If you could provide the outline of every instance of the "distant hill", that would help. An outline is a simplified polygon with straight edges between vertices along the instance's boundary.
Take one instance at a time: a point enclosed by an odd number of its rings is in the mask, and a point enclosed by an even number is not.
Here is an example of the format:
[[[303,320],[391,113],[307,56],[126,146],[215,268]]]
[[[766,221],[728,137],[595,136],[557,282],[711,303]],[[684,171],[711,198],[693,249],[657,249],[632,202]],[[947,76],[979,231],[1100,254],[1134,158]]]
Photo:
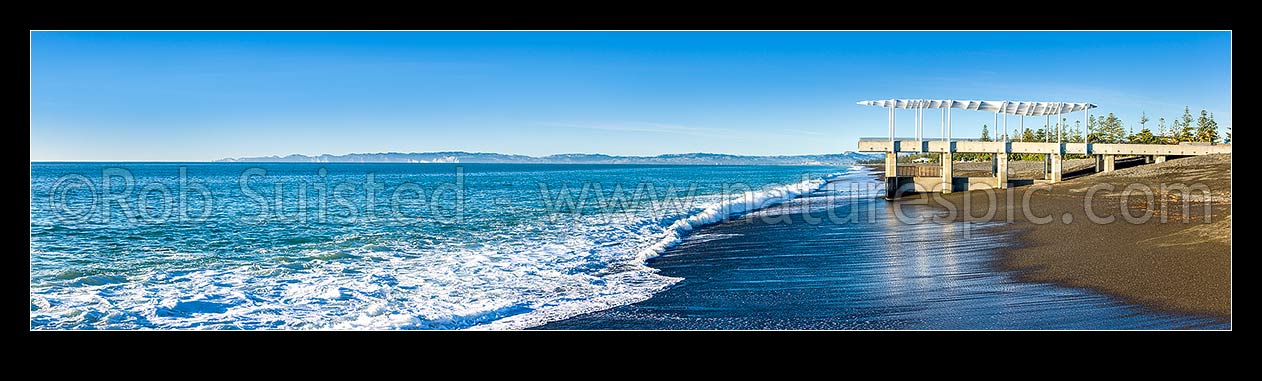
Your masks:
[[[267,162],[338,163],[522,163],[545,164],[679,164],[702,165],[850,165],[860,161],[877,159],[877,156],[847,151],[837,154],[782,156],[752,156],[704,153],[667,154],[653,156],[616,156],[600,154],[584,154],[580,153],[562,154],[539,157],[493,153],[476,153],[454,151],[448,152],[400,153],[358,153],[342,155],[331,155],[327,154],[315,156],[299,155],[233,158],[220,159],[216,162]]]

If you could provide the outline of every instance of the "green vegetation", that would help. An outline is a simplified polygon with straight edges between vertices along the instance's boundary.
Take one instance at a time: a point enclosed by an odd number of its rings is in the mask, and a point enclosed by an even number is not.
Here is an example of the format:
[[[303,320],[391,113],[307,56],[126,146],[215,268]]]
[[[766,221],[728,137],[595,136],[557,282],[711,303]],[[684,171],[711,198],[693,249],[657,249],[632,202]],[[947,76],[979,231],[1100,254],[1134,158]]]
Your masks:
[[[1176,144],[1179,142],[1189,142],[1194,141],[1194,136],[1192,126],[1192,117],[1190,113],[1189,108],[1185,105],[1185,111],[1180,120],[1175,120],[1172,133],[1166,140],[1166,144]]]
[[[1128,138],[1129,142],[1133,143],[1144,144],[1159,144],[1158,136],[1153,134],[1149,129],[1143,128],[1140,132],[1132,135]]]
[[[1141,112],[1141,116],[1139,122],[1141,125],[1141,130],[1147,129],[1146,128],[1146,123],[1151,120],[1146,116],[1146,112]]]
[[[1157,139],[1160,144],[1164,136],[1167,136],[1166,126],[1166,122],[1164,117],[1158,118],[1158,128]]]
[[[1217,130],[1217,123],[1213,120],[1212,115],[1207,117],[1207,111],[1202,109],[1197,123],[1196,136],[1196,141],[1203,142],[1215,142],[1219,140],[1219,136]]]
[[[1107,116],[1098,121],[1098,130],[1089,138],[1091,143],[1122,143],[1126,142],[1126,132],[1123,126],[1123,121],[1111,112]]]

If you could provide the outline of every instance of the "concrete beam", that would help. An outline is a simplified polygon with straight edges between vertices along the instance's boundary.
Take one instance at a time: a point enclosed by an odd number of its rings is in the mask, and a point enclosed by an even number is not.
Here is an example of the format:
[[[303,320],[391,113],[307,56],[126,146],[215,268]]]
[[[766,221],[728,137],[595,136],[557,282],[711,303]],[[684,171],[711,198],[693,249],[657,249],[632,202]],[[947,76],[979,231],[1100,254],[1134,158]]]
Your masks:
[[[953,147],[955,142],[937,141],[928,141],[926,145],[927,152],[936,152],[940,153],[945,152],[950,152],[954,151]]]
[[[955,143],[955,152],[994,153],[1005,152],[1005,142],[991,142],[969,141],[959,141]]]
[[[1105,144],[1093,143],[1091,149],[1092,153],[1101,154],[1150,155],[1155,155],[1159,154],[1184,156],[1214,154],[1221,153],[1232,153],[1231,145],[1171,145],[1149,144]]]
[[[1084,143],[1063,143],[1064,148],[1063,149],[1064,153],[1082,154],[1086,154],[1091,153],[1091,145]]]
[[[1010,142],[1010,152],[1015,153],[1054,153],[1058,152],[1058,143],[1031,142]]]

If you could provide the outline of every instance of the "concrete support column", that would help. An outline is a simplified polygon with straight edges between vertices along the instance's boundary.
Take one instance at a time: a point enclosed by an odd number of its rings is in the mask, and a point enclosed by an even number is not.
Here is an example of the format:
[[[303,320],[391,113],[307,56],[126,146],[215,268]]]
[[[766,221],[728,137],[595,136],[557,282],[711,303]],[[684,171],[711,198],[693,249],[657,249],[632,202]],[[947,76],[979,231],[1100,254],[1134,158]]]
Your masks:
[[[1144,156],[1145,162],[1145,164],[1151,164],[1153,161],[1153,156],[1147,155]]]
[[[1102,168],[1102,155],[1091,155],[1094,160],[1094,167],[1093,169],[1095,173],[1097,173],[1101,172]]]
[[[1166,161],[1166,156],[1164,155],[1156,155],[1155,158],[1155,163],[1162,163]]]
[[[1042,172],[1044,173],[1044,180],[1050,180],[1050,154],[1043,154],[1042,162],[1043,166]]]
[[[897,195],[898,189],[901,185],[897,171],[897,152],[886,152],[885,166],[886,198],[888,200],[895,199],[895,195]]]
[[[1103,155],[1104,167],[1103,172],[1110,172],[1115,170],[1115,159],[1116,155]]]
[[[885,177],[898,177],[898,154],[893,152],[885,152]]]
[[[1056,183],[1062,181],[1062,155],[1058,153],[1050,155],[1050,170],[1048,174],[1047,179],[1052,183]]]
[[[997,167],[995,172],[997,180],[998,189],[1008,189],[1008,153],[999,153],[995,154]]]
[[[942,165],[942,193],[951,193],[953,190],[953,162],[952,153],[946,152],[941,154],[940,160]]]

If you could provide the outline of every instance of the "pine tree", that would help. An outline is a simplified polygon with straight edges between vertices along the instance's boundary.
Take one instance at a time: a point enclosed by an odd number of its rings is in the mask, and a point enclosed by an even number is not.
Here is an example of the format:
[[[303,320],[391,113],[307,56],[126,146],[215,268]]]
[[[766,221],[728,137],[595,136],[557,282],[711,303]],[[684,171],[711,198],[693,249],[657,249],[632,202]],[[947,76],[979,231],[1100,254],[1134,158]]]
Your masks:
[[[1157,139],[1148,128],[1143,128],[1140,132],[1135,135],[1132,140],[1133,143],[1144,144],[1157,144]]]
[[[1208,115],[1206,110],[1202,109],[1199,115],[1196,120],[1196,126],[1194,130],[1194,140],[1198,142],[1207,142],[1206,137],[1209,135],[1206,130],[1208,125]]]
[[[1060,124],[1060,129],[1058,133],[1058,138],[1067,142],[1070,134],[1067,118],[1062,117]]]
[[[1195,137],[1194,131],[1192,125],[1193,119],[1189,107],[1185,106],[1185,111],[1180,120],[1176,122],[1174,137],[1176,142],[1189,142],[1194,141]]]
[[[1125,142],[1127,137],[1125,128],[1126,124],[1121,118],[1115,118],[1116,120],[1115,125],[1116,135],[1113,142]]]
[[[1122,120],[1112,113],[1110,113],[1099,122],[1099,128],[1098,135],[1094,136],[1094,141],[1105,143],[1118,143],[1126,141],[1126,132],[1123,126]]]
[[[1146,128],[1146,123],[1151,120],[1146,116],[1146,112],[1141,112],[1141,119],[1140,117],[1139,122],[1141,125],[1141,131]]]
[[[983,126],[980,141],[986,142],[991,141],[988,128],[986,124],[983,124]]]
[[[1196,119],[1196,141],[1201,142],[1213,142],[1218,140],[1218,123],[1213,121],[1205,110],[1201,110],[1201,116]]]
[[[1218,126],[1217,122],[1214,120],[1213,113],[1210,113],[1209,120],[1209,128],[1213,133],[1212,140],[1218,140],[1219,138],[1218,131],[1217,133]]]
[[[1087,132],[1086,143],[1092,143],[1099,141],[1099,124],[1097,119],[1095,115],[1091,115],[1088,119],[1087,124]]]
[[[1158,130],[1157,137],[1160,144],[1166,144],[1167,134],[1165,120],[1163,116],[1158,119]]]

